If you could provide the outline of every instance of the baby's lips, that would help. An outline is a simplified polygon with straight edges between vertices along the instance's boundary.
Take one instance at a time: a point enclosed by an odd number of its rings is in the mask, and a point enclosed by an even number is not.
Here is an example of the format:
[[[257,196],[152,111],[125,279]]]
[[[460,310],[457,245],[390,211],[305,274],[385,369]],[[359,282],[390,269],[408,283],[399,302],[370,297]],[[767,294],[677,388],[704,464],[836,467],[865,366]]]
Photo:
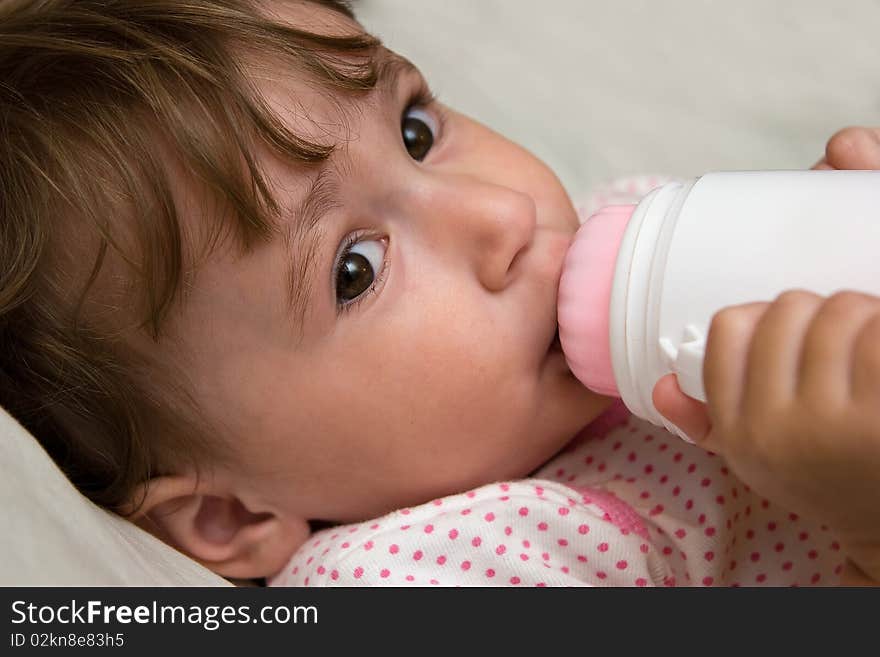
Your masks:
[[[628,222],[635,209],[636,205],[616,205],[603,208],[586,220],[577,232],[566,256],[560,281],[558,300],[558,317],[560,342],[569,367],[574,375],[589,389],[602,395],[619,396],[612,368],[609,329],[610,301],[616,257]]]

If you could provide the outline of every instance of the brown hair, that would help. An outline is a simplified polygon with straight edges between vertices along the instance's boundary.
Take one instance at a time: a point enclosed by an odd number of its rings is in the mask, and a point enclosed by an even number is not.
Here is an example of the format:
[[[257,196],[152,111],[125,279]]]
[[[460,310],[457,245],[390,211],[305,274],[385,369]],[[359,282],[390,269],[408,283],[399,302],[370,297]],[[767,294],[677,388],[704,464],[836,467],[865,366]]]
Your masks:
[[[160,470],[167,456],[192,458],[207,446],[204,429],[194,421],[197,410],[183,388],[161,392],[153,376],[150,386],[135,373],[148,370],[83,311],[86,297],[111,253],[126,263],[138,328],[156,343],[186,275],[181,225],[156,135],[159,128],[186,168],[228,212],[219,218],[208,242],[214,244],[222,230],[231,230],[243,252],[271,236],[280,210],[252,153],[257,138],[291,161],[309,164],[327,159],[334,145],[315,143],[288,130],[249,82],[243,62],[244,54],[267,55],[320,83],[324,91],[355,94],[376,86],[378,40],[362,32],[332,37],[294,28],[258,11],[258,5],[246,0],[8,0],[0,6],[0,334],[0,404],[34,435],[76,486],[95,503],[120,511],[135,486]],[[71,244],[84,240],[98,247],[80,285],[73,285],[75,259],[86,262]],[[336,0],[308,0],[351,17],[348,5]],[[124,250],[120,217],[137,245],[133,253]]]

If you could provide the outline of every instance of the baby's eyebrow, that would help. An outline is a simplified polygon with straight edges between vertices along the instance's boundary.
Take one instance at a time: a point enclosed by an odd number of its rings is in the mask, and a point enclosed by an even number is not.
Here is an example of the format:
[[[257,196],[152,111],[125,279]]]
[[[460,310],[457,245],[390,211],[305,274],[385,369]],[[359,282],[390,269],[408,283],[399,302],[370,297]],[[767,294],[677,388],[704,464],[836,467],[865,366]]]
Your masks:
[[[325,165],[311,183],[308,189],[293,212],[293,220],[286,222],[286,226],[282,233],[285,251],[289,256],[286,271],[288,311],[292,314],[300,332],[304,326],[310,300],[318,249],[321,242],[322,232],[315,229],[324,217],[337,206],[338,179],[333,169]]]

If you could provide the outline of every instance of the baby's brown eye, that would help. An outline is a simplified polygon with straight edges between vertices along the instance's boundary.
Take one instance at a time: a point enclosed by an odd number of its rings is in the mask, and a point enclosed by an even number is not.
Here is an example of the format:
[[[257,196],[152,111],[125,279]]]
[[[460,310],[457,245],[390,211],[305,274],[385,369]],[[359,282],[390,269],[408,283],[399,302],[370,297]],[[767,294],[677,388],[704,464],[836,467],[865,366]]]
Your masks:
[[[338,263],[336,273],[336,295],[338,304],[344,305],[365,293],[374,283],[377,274],[381,269],[384,259],[385,243],[381,240],[367,240],[353,244],[343,252]]]
[[[404,144],[410,156],[417,161],[422,161],[427,155],[434,143],[436,132],[436,123],[429,113],[421,109],[412,107],[405,112],[402,122],[402,135]]]

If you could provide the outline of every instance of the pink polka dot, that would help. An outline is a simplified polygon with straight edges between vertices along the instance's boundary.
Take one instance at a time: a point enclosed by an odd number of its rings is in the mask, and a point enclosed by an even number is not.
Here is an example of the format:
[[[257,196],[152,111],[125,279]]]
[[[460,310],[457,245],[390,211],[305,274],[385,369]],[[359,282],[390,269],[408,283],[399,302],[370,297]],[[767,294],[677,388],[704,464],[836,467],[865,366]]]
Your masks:
[[[414,581],[414,576],[412,575],[407,575],[405,578],[406,580],[411,582]]]
[[[558,510],[558,514],[561,516],[565,516],[569,514],[570,510],[569,508],[565,507],[559,507]]]
[[[752,562],[756,562],[760,560],[760,553],[758,552],[752,552],[750,555],[750,559]]]
[[[436,499],[432,501],[432,503],[433,505],[438,506],[442,505],[442,499]]]
[[[582,535],[586,535],[590,530],[589,526],[585,524],[580,524],[578,528],[578,532]]]
[[[643,543],[643,544],[640,545],[640,551],[643,553],[648,553],[649,550],[649,546],[648,545]]]
[[[519,508],[518,513],[519,515],[524,517],[528,515],[529,511],[527,507],[524,506]]]
[[[527,561],[529,560],[529,556],[527,554],[523,553],[522,552],[519,556],[522,561]]]
[[[347,541],[341,544],[341,548],[348,548],[350,545],[351,544]]]
[[[434,528],[433,524],[429,524],[424,527],[424,533],[429,534],[433,532]]]
[[[568,574],[570,571],[570,569],[566,566],[562,566],[560,569],[563,573]]]
[[[386,578],[390,576],[390,572],[391,571],[386,568],[380,571],[380,575],[382,578]]]
[[[688,510],[692,509],[694,504],[692,499],[688,499],[685,504],[685,508]]]
[[[353,575],[356,579],[360,579],[363,575],[364,571],[362,567],[359,566],[354,569],[353,574]]]
[[[709,526],[704,530],[704,534],[709,537],[713,537],[716,532],[716,528],[711,526]]]
[[[495,550],[496,554],[500,556],[501,555],[503,555],[506,551],[506,546],[502,544],[498,546],[497,546]]]
[[[608,551],[609,547],[608,543],[606,542],[601,542],[597,547],[598,551],[603,553]]]
[[[628,564],[626,560],[621,560],[616,563],[616,568],[619,570],[625,570],[628,566]]]
[[[644,467],[644,471],[646,475],[650,475],[653,471],[654,469],[653,465],[649,464]]]
[[[751,529],[746,532],[746,538],[750,540],[754,538],[755,534],[755,532]]]
[[[306,577],[304,581],[304,583],[307,587],[309,585],[310,577]]]
[[[723,495],[718,495],[715,500],[717,505],[722,505],[722,507],[725,503],[725,499]]]
[[[635,581],[635,585],[638,587],[645,587],[647,584],[647,580],[644,578],[639,577]]]
[[[633,462],[635,461],[637,457],[635,452],[630,452],[627,457],[628,462]]]
[[[840,549],[840,545],[837,541],[833,541],[830,546],[830,548],[834,551],[839,551]]]
[[[339,576],[339,574],[338,570],[334,569],[333,571],[332,569],[330,576],[333,581],[338,580]]]
[[[665,546],[662,550],[663,554],[667,556],[671,554],[673,550],[672,549],[671,547],[667,546]]]
[[[584,555],[578,555],[577,558],[578,561],[582,563],[586,563],[588,560],[586,556]]]
[[[563,538],[561,538],[557,540],[558,545],[562,547],[566,547],[568,545],[568,541]]]
[[[397,554],[399,551],[399,547],[397,544],[393,544],[389,546],[389,553],[393,554]]]
[[[541,556],[544,561],[548,561],[550,558],[550,556],[548,552],[543,552]]]
[[[818,583],[821,579],[821,575],[818,573],[816,573],[812,575],[811,579],[811,583],[814,584]]]
[[[438,565],[443,565],[445,564],[447,559],[444,555],[441,555],[437,557],[436,562]]]
[[[521,581],[519,577],[515,576],[514,576],[510,578],[510,584],[514,585],[518,585]]]
[[[545,522],[542,522],[538,523],[537,528],[540,531],[547,531],[548,527],[547,523]]]
[[[798,536],[798,537],[800,541],[804,541],[808,539],[809,535],[807,532],[801,532]]]
[[[431,579],[430,582],[430,584],[435,585],[439,585],[439,581],[435,579]]]
[[[368,551],[372,549],[374,545],[372,540],[365,542],[364,546],[364,550]]]
[[[310,556],[307,561],[306,564],[307,565],[311,564],[314,559],[314,557],[312,556]]]
[[[815,560],[818,556],[818,552],[815,550],[810,550],[807,555],[810,560]]]
[[[763,583],[766,579],[767,578],[766,574],[762,573],[761,573],[756,576],[756,581],[760,583]]]
[[[480,546],[482,542],[481,538],[478,536],[472,539],[471,543],[473,547],[478,547]]]
[[[472,509],[468,508],[464,508],[460,513],[460,515],[465,516],[469,515],[472,511]]]
[[[450,540],[455,540],[458,536],[459,534],[458,530],[453,528],[448,532],[448,536]]]
[[[774,545],[774,549],[776,552],[780,552],[784,550],[784,543],[780,542],[779,542]]]
[[[703,578],[702,582],[704,586],[710,586],[714,583],[714,579],[710,576],[707,576]]]
[[[767,525],[767,530],[772,532],[776,530],[777,526],[777,524],[776,523],[771,521]]]
[[[535,587],[546,587],[546,583],[542,582],[539,582],[535,584]]]
[[[485,513],[484,519],[486,522],[490,522],[494,521],[495,517],[495,513],[490,512],[486,514]]]
[[[713,551],[706,551],[704,555],[705,560],[710,562],[714,559],[714,555],[715,556]]]
[[[529,548],[531,544],[530,543],[528,540],[524,540],[523,539],[522,544],[524,548]]]
[[[326,571],[326,570],[323,566],[319,566],[317,569],[317,573],[320,575],[323,575]]]
[[[700,483],[701,487],[708,487],[711,483],[711,479],[707,478],[703,478]]]
[[[462,562],[460,566],[462,571],[468,571],[471,567],[471,562],[466,560]]]
[[[791,570],[793,565],[791,561],[786,561],[782,566],[783,571],[787,571]]]
[[[596,575],[598,578],[603,580],[606,579],[607,575],[604,571],[598,571],[597,570]]]
[[[413,560],[418,561],[422,559],[423,557],[423,552],[420,550],[418,550],[414,552],[413,556]]]
[[[495,570],[491,568],[490,568],[485,571],[485,575],[487,578],[491,578],[495,576]]]
[[[696,464],[693,464],[693,463],[688,466],[687,471],[689,474],[694,472],[696,469]]]
[[[505,492],[508,492],[510,487],[509,484],[505,483],[501,483],[503,484],[500,484],[500,489]]]
[[[674,534],[677,538],[682,539],[687,535],[686,531],[682,528],[680,528],[674,532]]]
[[[680,494],[681,490],[680,486],[675,486],[672,491],[672,495],[676,497]]]

